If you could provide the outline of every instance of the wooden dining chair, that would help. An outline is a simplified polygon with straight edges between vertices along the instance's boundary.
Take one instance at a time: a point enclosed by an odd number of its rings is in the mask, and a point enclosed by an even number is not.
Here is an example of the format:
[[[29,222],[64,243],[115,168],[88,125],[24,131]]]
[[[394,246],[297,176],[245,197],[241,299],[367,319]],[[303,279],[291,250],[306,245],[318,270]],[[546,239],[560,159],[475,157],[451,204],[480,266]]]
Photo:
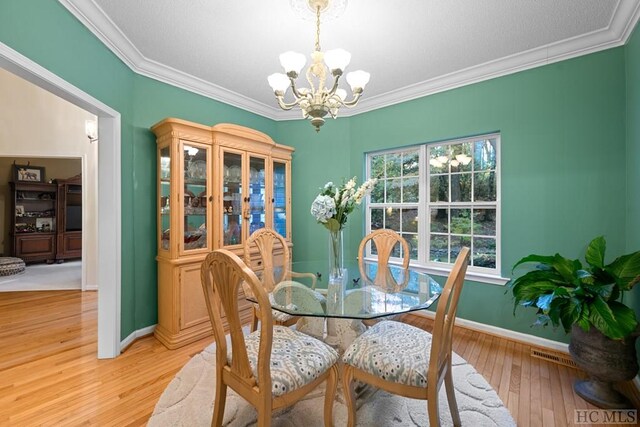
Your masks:
[[[391,274],[389,267],[389,260],[396,245],[400,245],[402,253],[402,262],[401,267],[405,272],[402,282],[407,282],[409,277],[408,272],[410,257],[409,245],[403,237],[395,231],[388,229],[380,229],[372,232],[363,238],[360,244],[358,252],[359,266],[361,277],[383,288],[391,288],[400,286],[407,283],[402,283],[398,284]],[[377,255],[377,266],[375,278],[370,277],[368,273],[364,262],[366,245],[370,242],[374,245]]]
[[[311,281],[311,289],[315,289],[317,279],[315,274],[311,273],[298,273],[290,270],[291,258],[289,248],[284,238],[274,230],[268,227],[254,231],[246,241],[244,247],[244,261],[246,265],[250,266],[254,264],[252,257],[258,254],[258,259],[255,270],[259,271],[259,277],[260,281],[267,292],[272,292],[277,283],[294,278],[305,278]],[[300,318],[274,310],[273,315],[275,323],[279,325],[290,326],[296,323]],[[254,306],[251,330],[253,333],[257,328],[258,318],[256,306]],[[282,255],[277,260],[274,256],[275,251],[281,251]]]
[[[216,377],[214,411],[211,425],[217,427],[222,425],[226,399],[227,387],[231,388],[256,408],[258,415],[257,425],[261,427],[270,425],[273,411],[293,404],[326,380],[326,391],[324,407],[324,426],[332,426],[333,401],[336,391],[338,371],[336,363],[339,357],[336,351],[321,341],[286,327],[273,324],[271,305],[264,288],[253,271],[235,254],[227,250],[219,249],[209,254],[201,265],[201,276],[206,304],[213,328],[216,345]],[[257,311],[261,323],[260,330],[244,336],[238,309],[238,292],[242,282],[250,288],[257,301]],[[222,320],[222,312],[226,317],[231,337],[231,351],[229,352]]]
[[[405,397],[417,399],[426,399],[430,426],[435,427],[440,425],[438,409],[438,391],[444,382],[451,415],[455,426],[461,425],[454,389],[451,369],[452,337],[457,305],[464,280],[469,258],[469,249],[465,247],[461,250],[440,296],[434,322],[432,334],[407,324],[393,321],[383,321],[372,327],[354,341],[343,355],[343,383],[348,409],[348,426],[353,427],[356,421],[356,409],[354,399],[353,381],[357,380]]]

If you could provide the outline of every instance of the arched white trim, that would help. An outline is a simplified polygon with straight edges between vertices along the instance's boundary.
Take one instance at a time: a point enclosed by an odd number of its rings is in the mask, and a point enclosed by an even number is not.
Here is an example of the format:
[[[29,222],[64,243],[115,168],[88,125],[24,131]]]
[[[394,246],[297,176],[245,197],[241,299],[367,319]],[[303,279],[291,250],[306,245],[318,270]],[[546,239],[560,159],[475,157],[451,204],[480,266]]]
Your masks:
[[[100,138],[98,150],[98,275],[98,358],[114,358],[121,352],[120,333],[121,257],[121,223],[120,219],[121,207],[121,171],[120,167],[121,127],[120,113],[76,87],[4,44],[0,42],[0,67],[9,71],[93,114],[98,115],[98,127]]]

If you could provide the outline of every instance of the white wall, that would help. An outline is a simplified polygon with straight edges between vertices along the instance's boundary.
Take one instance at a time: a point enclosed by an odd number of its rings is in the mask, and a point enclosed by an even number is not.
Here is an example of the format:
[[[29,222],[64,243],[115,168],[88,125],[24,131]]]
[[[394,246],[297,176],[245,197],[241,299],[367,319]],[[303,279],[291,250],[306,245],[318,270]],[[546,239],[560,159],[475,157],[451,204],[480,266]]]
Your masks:
[[[9,72],[0,67],[0,156],[27,158],[49,157],[80,158],[82,162],[83,182],[83,226],[85,249],[83,262],[86,276],[85,289],[95,288],[97,284],[97,205],[98,143],[90,144],[85,134],[85,120],[96,120],[95,116]],[[0,205],[0,212],[5,212],[5,207]],[[0,199],[0,204],[8,202]]]

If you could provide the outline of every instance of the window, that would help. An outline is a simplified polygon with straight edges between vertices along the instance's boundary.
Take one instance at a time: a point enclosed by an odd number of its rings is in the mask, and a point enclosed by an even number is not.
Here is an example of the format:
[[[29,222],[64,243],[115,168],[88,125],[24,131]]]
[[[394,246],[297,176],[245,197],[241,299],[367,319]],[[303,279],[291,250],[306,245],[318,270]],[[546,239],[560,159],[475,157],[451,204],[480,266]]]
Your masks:
[[[477,137],[422,145],[414,147],[367,154],[367,178],[377,177],[378,181],[370,196],[367,208],[367,232],[382,228],[392,229],[400,233],[410,245],[412,263],[441,270],[450,268],[462,247],[467,246],[471,248],[470,272],[492,276],[500,276],[499,141],[499,135],[492,134]],[[392,256],[402,257],[398,246]]]

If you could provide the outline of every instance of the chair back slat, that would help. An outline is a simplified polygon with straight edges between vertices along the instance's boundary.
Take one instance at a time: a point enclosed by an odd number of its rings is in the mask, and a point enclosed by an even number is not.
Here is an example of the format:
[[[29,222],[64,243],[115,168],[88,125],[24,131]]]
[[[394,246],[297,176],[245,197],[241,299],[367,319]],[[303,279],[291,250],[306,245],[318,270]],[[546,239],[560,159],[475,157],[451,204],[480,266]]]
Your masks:
[[[250,289],[257,301],[259,314],[262,324],[258,363],[258,375],[265,380],[261,382],[260,388],[271,390],[269,365],[270,361],[273,323],[270,304],[266,293],[262,285],[256,276],[237,255],[227,250],[220,249],[210,253],[203,262],[201,269],[201,274],[207,306],[216,338],[217,363],[228,365],[226,340],[219,307],[226,316],[231,338],[232,355],[230,368],[232,372],[252,386],[256,383],[249,364],[238,306],[238,293],[240,284],[243,283]]]
[[[388,287],[393,284],[397,285],[391,274],[388,266],[389,260],[392,254],[394,247],[399,244],[402,249],[403,259],[402,268],[407,271],[410,259],[410,253],[408,244],[405,239],[396,232],[389,229],[380,229],[372,232],[365,236],[361,242],[358,250],[359,264],[361,276],[381,287]],[[377,253],[377,271],[375,278],[369,278],[364,268],[364,261],[366,245],[370,242],[375,246]],[[405,278],[408,279],[408,273]]]
[[[262,273],[260,279],[264,288],[269,292],[273,291],[275,285],[287,277],[290,261],[290,253],[289,248],[284,238],[274,230],[268,227],[266,227],[253,232],[244,244],[244,261],[246,265],[251,265],[251,254],[254,248],[257,248],[260,257]],[[282,265],[274,266],[274,251],[281,248],[283,254]],[[276,267],[280,267],[278,274],[276,276]]]
[[[457,307],[467,268],[470,254],[469,248],[463,247],[458,255],[456,261],[439,298],[434,323],[432,334],[432,342],[427,383],[435,386],[442,370],[446,365],[447,360],[451,357],[453,328],[454,326]]]

